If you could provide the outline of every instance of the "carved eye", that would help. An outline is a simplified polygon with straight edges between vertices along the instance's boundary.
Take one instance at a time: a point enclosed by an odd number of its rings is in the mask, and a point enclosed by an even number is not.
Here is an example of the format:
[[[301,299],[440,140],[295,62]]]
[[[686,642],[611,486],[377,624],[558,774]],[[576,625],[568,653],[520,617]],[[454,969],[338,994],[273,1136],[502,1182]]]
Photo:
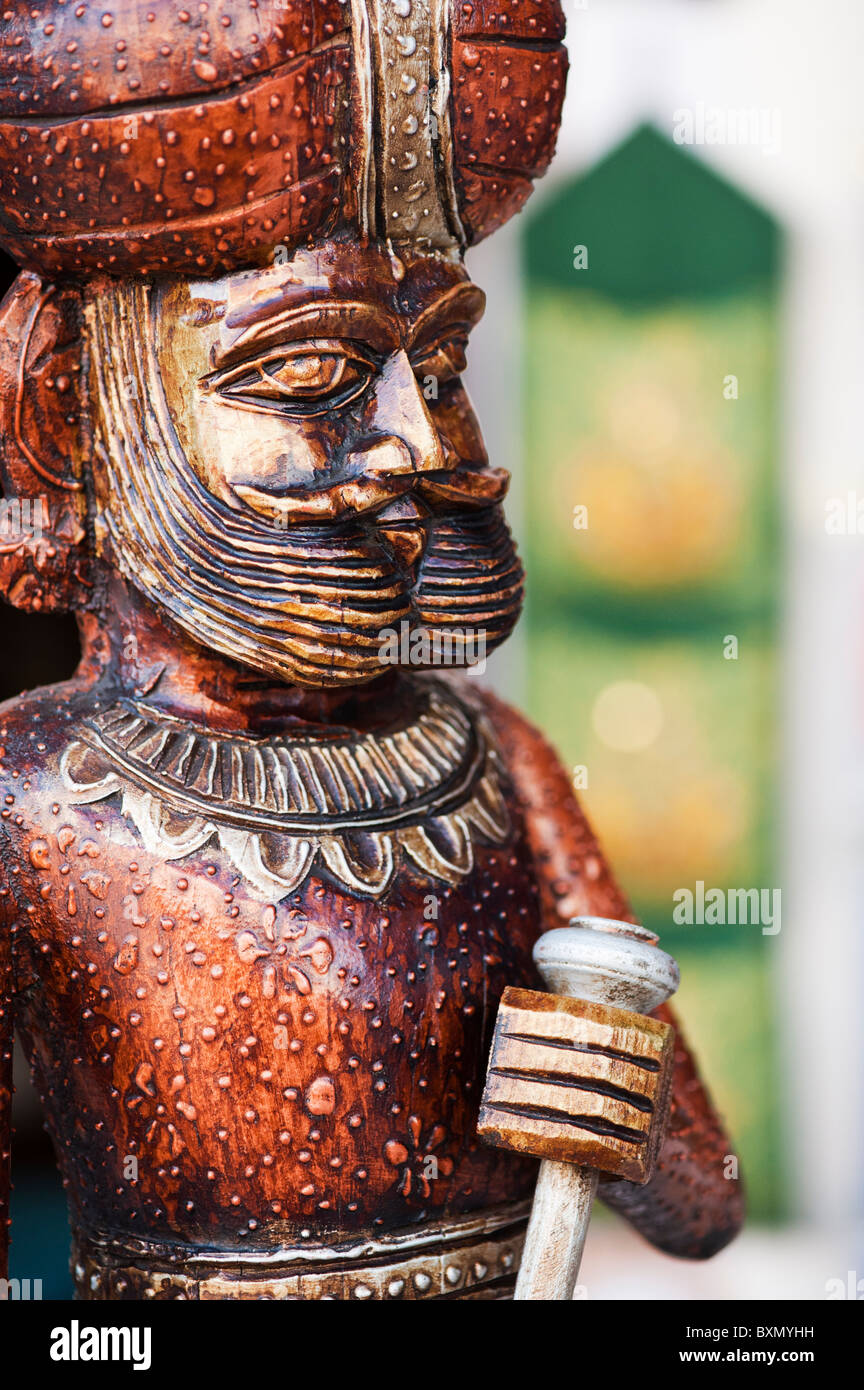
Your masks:
[[[417,377],[433,376],[442,384],[458,378],[467,369],[467,333],[460,332],[453,335],[419,351],[412,356],[412,364]]]
[[[260,410],[289,415],[312,416],[343,407],[363,394],[376,370],[376,364],[342,343],[313,342],[291,345],[291,349],[282,349],[215,374],[207,380],[207,386],[228,400]]]

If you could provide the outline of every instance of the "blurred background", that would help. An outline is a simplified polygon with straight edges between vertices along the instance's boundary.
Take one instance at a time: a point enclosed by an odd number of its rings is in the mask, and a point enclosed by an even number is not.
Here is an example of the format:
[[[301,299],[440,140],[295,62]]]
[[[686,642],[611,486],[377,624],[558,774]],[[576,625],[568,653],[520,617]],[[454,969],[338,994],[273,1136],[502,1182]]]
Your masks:
[[[490,294],[487,317],[474,339],[470,385],[494,460],[515,471],[513,505],[529,578],[527,621],[495,666],[495,680],[554,740],[635,908],[681,962],[680,1018],[732,1133],[751,1201],[746,1235],[713,1263],[690,1267],[656,1255],[612,1217],[591,1232],[581,1276],[591,1298],[808,1298],[864,1296],[862,1209],[864,834],[864,553],[861,378],[864,367],[864,133],[857,71],[864,48],[864,10],[856,0],[573,0],[566,4],[572,69],[559,156],[524,215],[468,257],[473,276]],[[676,924],[675,893],[760,889],[780,907],[779,925]]]
[[[861,993],[864,985],[864,520],[861,413],[864,360],[864,126],[859,95],[864,13],[853,0],[565,0],[573,71],[558,159],[525,214],[469,256],[469,270],[490,295],[487,317],[474,337],[469,383],[494,461],[515,474],[510,510],[529,573],[529,606],[520,632],[492,663],[492,678],[555,742],[634,906],[681,963],[680,1017],[730,1129],[751,1200],[746,1234],[713,1263],[690,1267],[656,1254],[611,1215],[593,1225],[581,1276],[590,1298],[864,1298],[864,1096]],[[45,1297],[69,1296],[65,1205],[33,1092],[21,1074],[16,1112],[13,1275],[43,1275]],[[68,674],[76,663],[74,623],[0,611],[2,698]],[[674,921],[675,894],[758,889],[773,915],[754,924]]]

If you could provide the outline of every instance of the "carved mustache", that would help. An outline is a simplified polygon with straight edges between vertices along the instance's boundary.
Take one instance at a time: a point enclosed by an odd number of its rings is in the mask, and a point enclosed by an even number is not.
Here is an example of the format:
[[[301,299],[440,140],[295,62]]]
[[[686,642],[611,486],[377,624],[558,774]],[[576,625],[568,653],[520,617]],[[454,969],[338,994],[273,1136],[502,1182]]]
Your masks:
[[[510,475],[506,470],[489,468],[478,470],[456,468],[445,470],[393,475],[371,475],[313,491],[287,490],[278,494],[245,485],[235,485],[234,492],[253,511],[270,517],[284,527],[320,522],[332,522],[351,516],[378,513],[373,519],[389,525],[399,517],[398,504],[410,499],[422,502],[430,514],[439,515],[449,510],[482,509],[503,502],[509,489]]]

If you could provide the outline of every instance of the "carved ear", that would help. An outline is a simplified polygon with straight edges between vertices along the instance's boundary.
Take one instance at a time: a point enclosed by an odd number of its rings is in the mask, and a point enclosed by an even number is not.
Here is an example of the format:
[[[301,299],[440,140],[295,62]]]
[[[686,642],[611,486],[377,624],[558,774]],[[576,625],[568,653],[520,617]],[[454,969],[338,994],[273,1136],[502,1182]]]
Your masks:
[[[0,305],[0,477],[4,499],[0,503],[0,595],[19,608],[46,612],[87,606],[92,592],[87,540],[84,465],[86,454],[86,375],[83,369],[82,304],[77,289],[45,283],[34,273],[23,272]]]

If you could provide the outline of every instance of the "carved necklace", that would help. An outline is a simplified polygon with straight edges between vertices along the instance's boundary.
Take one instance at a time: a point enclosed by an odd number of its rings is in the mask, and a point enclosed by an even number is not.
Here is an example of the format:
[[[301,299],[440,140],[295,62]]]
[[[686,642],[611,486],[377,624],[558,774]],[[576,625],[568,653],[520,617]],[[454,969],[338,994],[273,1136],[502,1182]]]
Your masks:
[[[510,821],[500,787],[500,762],[489,725],[465,706],[448,686],[431,678],[421,685],[421,710],[414,720],[383,733],[316,735],[288,733],[273,739],[239,738],[210,732],[126,697],[88,719],[62,757],[61,770],[75,805],[91,804],[120,793],[123,814],[130,818],[148,851],[169,861],[184,859],[215,839],[247,884],[271,901],[295,892],[318,862],[347,890],[378,898],[388,890],[403,858],[431,878],[455,885],[472,871],[477,837],[499,846],[507,837]]]

